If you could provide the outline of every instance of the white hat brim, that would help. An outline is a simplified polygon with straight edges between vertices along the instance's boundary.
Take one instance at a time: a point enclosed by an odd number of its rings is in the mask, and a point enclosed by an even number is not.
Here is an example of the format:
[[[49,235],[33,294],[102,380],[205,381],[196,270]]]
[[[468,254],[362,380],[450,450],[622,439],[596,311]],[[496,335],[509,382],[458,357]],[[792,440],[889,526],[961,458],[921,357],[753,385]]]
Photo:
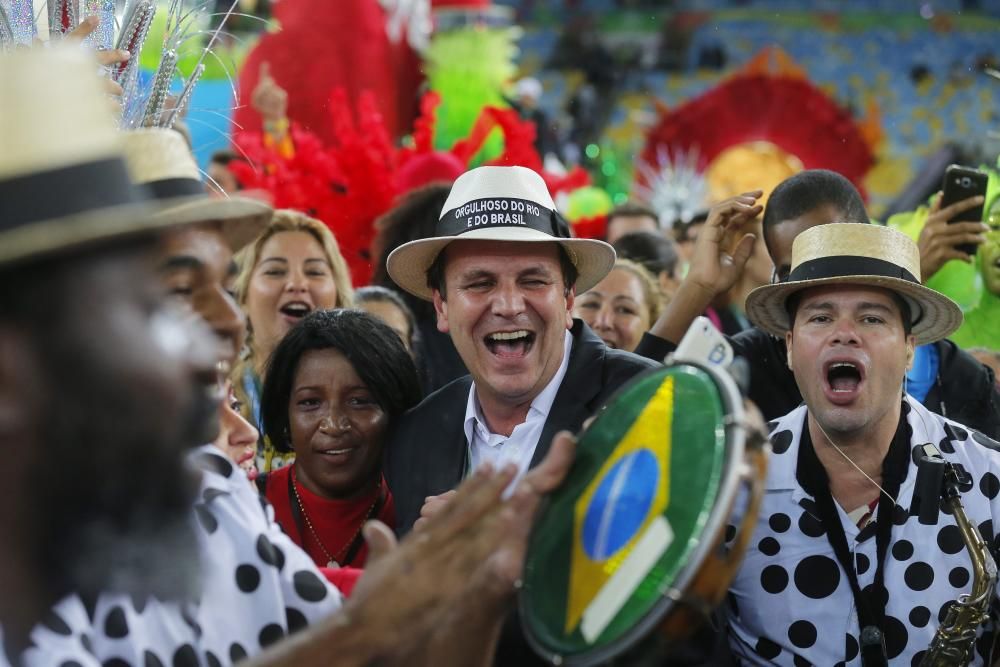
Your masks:
[[[555,243],[562,246],[577,270],[576,293],[582,293],[600,282],[614,266],[616,254],[613,248],[605,242],[591,239],[561,238],[537,230],[505,227],[494,227],[470,231],[457,236],[437,237],[412,241],[396,248],[387,259],[387,270],[390,276],[400,288],[422,299],[432,300],[433,292],[427,283],[427,272],[442,250],[451,243],[467,241],[487,241],[529,243]]]
[[[834,285],[876,287],[890,290],[917,304],[921,310],[920,318],[913,324],[911,333],[916,340],[917,345],[931,343],[947,337],[962,325],[963,314],[959,306],[945,295],[919,284],[899,278],[867,275],[848,275],[765,285],[755,289],[746,297],[745,308],[747,317],[759,328],[775,336],[782,337],[792,328],[786,308],[787,299],[796,292],[817,286]]]

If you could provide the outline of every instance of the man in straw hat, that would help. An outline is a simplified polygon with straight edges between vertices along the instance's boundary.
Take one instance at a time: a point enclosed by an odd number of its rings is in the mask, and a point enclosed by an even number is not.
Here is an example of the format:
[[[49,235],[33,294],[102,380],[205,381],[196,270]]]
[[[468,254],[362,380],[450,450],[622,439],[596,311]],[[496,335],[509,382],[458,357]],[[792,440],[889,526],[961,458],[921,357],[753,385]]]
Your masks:
[[[692,267],[663,314],[643,338],[635,352],[660,361],[676,349],[675,343],[717,294],[726,292],[738,278],[749,255],[750,239],[743,234],[742,225],[760,214],[759,191],[736,196],[714,206],[697,239]],[[868,223],[864,202],[854,185],[839,173],[816,169],[801,172],[780,183],[769,196],[762,223],[765,244],[775,267],[773,281],[787,280],[794,238],[809,227],[836,222]],[[973,427],[994,438],[1000,437],[1000,392],[993,388],[994,373],[948,339],[917,348],[915,367],[907,384],[908,392],[932,410]],[[786,363],[784,341],[753,327],[728,339],[736,354],[746,359],[751,369],[748,396],[769,420],[780,417],[801,403],[802,396]],[[972,197],[934,214],[944,220],[979,203]],[[940,263],[933,251],[928,258],[922,249],[921,264],[924,280]],[[746,240],[729,247],[730,236]]]
[[[903,379],[917,345],[937,341],[955,330],[962,321],[961,309],[948,298],[921,285],[918,247],[899,231],[869,224],[833,223],[810,228],[796,237],[787,281],[758,288],[747,297],[747,314],[759,328],[786,341],[788,363],[806,403],[778,420],[770,436],[774,447],[766,482],[767,489],[748,554],[731,588],[730,643],[734,653],[750,664],[850,664],[862,654],[867,664],[908,664],[928,648],[945,604],[969,591],[971,564],[953,517],[943,513],[935,526],[917,521],[914,495],[920,446],[928,442],[969,477],[961,501],[993,550],[993,523],[1000,520],[1000,452],[995,441],[932,412],[903,391]],[[938,504],[939,491],[926,501]],[[989,647],[989,635],[976,646]]]
[[[277,549],[273,523],[229,461],[211,452],[196,452],[210,470],[196,475],[183,463],[185,451],[210,437],[214,419],[217,350],[209,334],[166,302],[157,274],[157,238],[179,221],[157,213],[131,183],[91,65],[79,52],[55,48],[0,56],[0,164],[0,440],[8,476],[0,501],[0,515],[8,534],[0,546],[0,664],[219,664],[257,653],[317,616],[307,613],[340,607],[339,595],[324,584],[303,553]],[[531,516],[541,494],[558,483],[572,458],[572,440],[565,436],[507,502],[499,499],[515,473],[484,471],[458,491],[461,501],[430,523],[425,537],[396,545],[384,525],[365,528],[375,560],[344,609],[261,657],[263,664],[446,664],[441,655],[456,656],[464,665],[489,652],[491,635],[510,602]],[[262,628],[241,628],[243,606],[272,606],[276,621]],[[242,598],[218,595],[219,563],[228,558]],[[220,559],[206,564],[197,559],[215,550]],[[472,626],[447,622],[457,612]],[[246,643],[226,640],[246,633]]]
[[[434,303],[440,331],[449,333],[470,374],[452,382],[427,398],[403,419],[387,450],[387,478],[396,503],[397,532],[407,533],[422,514],[429,517],[449,496],[424,500],[453,490],[467,474],[486,462],[516,464],[521,473],[543,458],[554,433],[561,428],[576,430],[624,381],[653,364],[634,355],[610,349],[580,321],[570,316],[576,292],[588,290],[605,276],[615,261],[614,249],[602,241],[569,238],[568,224],[560,217],[540,175],[526,168],[487,166],[468,171],[456,180],[441,212],[435,237],[409,242],[394,250],[387,259],[387,271],[400,288]]]

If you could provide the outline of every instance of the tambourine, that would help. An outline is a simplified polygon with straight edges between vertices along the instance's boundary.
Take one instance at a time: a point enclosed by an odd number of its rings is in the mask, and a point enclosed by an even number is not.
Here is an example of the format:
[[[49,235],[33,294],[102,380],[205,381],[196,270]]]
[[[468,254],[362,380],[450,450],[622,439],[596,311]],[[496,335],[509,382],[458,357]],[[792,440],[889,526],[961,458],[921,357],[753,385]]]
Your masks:
[[[536,652],[554,664],[593,665],[614,659],[659,628],[668,642],[686,637],[721,601],[737,569],[753,528],[764,486],[768,448],[764,432],[748,425],[742,397],[733,379],[722,369],[685,361],[645,372],[620,389],[578,440],[577,458],[567,480],[551,497],[533,531],[528,550],[519,605],[526,637]],[[726,529],[736,498],[745,487],[746,511],[727,550]]]

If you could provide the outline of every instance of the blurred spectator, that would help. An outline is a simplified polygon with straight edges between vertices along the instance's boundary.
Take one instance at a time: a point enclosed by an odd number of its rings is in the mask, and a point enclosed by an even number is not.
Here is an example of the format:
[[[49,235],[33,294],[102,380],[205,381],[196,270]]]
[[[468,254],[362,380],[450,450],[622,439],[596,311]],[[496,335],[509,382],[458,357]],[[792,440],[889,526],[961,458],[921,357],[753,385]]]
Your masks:
[[[657,284],[651,273],[641,265],[628,259],[617,259],[613,269],[598,284],[577,297],[572,314],[586,322],[609,347],[629,351],[634,350],[644,334],[657,319],[662,309],[662,298]]]
[[[686,272],[686,267],[690,262],[694,248],[694,244],[697,239],[699,231],[709,215],[707,210],[694,215],[688,222],[675,221],[672,227],[677,244],[680,257],[683,263],[682,270],[682,274]]]
[[[205,184],[206,190],[211,194],[231,194],[241,190],[242,186],[235,175],[229,168],[230,163],[244,159],[231,149],[224,149],[216,152],[211,156],[207,171],[208,179]]]
[[[659,218],[655,211],[648,207],[634,202],[628,202],[612,209],[607,215],[606,241],[612,245],[622,236],[628,233],[642,231],[659,232],[660,226]]]
[[[543,157],[551,154],[561,158],[555,128],[545,112],[541,109],[539,105],[543,91],[542,84],[536,79],[532,77],[526,77],[517,81],[514,87],[515,98],[509,102],[524,119],[532,121],[536,128],[536,133],[534,145],[539,155]]]
[[[679,257],[676,243],[658,232],[640,231],[626,234],[618,238],[613,245],[619,257],[631,260],[640,264],[655,276],[665,299],[669,300],[676,290],[680,280],[679,271]]]
[[[375,272],[371,283],[403,293],[386,272],[386,259],[393,250],[407,242],[435,236],[437,222],[451,187],[449,183],[434,183],[408,193],[397,205],[375,222],[377,236],[371,248]],[[406,293],[401,296],[416,317],[416,356],[421,382],[425,395],[466,374],[467,370],[456,350],[450,336],[438,331],[436,314],[432,303]]]
[[[416,321],[412,311],[398,292],[382,286],[365,286],[355,292],[355,307],[365,311],[377,317],[384,322],[398,334],[408,352],[414,356],[414,339],[416,332]]]

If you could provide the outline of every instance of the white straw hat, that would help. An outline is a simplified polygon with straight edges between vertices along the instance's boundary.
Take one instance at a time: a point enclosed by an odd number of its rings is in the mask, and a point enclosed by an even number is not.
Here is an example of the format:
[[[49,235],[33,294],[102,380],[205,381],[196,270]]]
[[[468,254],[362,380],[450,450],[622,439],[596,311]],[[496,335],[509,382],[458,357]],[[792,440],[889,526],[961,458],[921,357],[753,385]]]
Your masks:
[[[792,269],[786,282],[759,287],[751,292],[746,299],[746,314],[755,325],[773,335],[782,336],[791,328],[786,302],[791,295],[804,289],[824,285],[855,285],[879,287],[893,291],[906,301],[910,309],[912,332],[918,345],[934,342],[948,336],[961,326],[963,315],[958,305],[947,297],[921,284],[919,249],[909,237],[894,229],[875,224],[831,223],[816,226],[799,234],[793,242]]]
[[[174,130],[159,128],[143,128],[123,133],[125,156],[133,180],[149,189],[154,197],[162,201],[166,207],[157,217],[171,220],[177,223],[193,223],[211,221],[221,221],[224,235],[230,248],[236,252],[252,241],[267,225],[274,210],[264,202],[240,196],[214,196],[207,193],[200,178],[200,172],[188,145],[182,136]]]
[[[152,205],[146,192],[131,182],[122,154],[121,137],[115,129],[112,107],[101,89],[93,58],[79,47],[53,46],[46,48],[17,49],[0,55],[0,240],[0,265],[32,260],[44,255],[126,235],[146,233],[179,224],[173,220],[153,218],[158,207]]]
[[[530,243],[557,243],[563,248],[578,272],[577,293],[581,293],[597,284],[612,268],[616,257],[614,249],[603,241],[570,238],[568,225],[558,212],[543,180],[535,171],[522,167],[483,166],[462,174],[455,182],[445,203],[437,225],[435,237],[413,241],[396,248],[387,258],[387,271],[397,285],[418,297],[430,300],[433,293],[427,282],[427,272],[443,249],[451,243],[464,240],[483,240]]]

